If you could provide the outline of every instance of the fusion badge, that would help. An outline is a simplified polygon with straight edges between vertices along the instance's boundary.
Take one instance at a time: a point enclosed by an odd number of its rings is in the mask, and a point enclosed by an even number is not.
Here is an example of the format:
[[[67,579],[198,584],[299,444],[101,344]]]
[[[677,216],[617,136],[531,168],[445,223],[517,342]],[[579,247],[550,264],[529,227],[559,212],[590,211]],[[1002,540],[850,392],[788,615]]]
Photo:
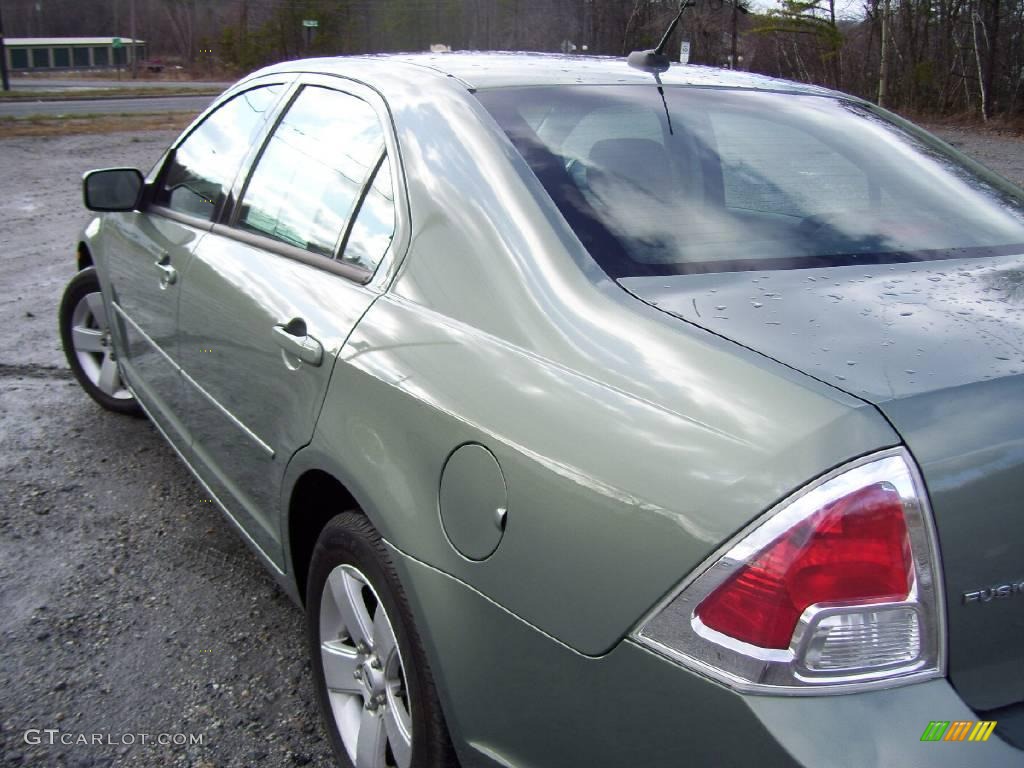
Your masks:
[[[992,602],[993,600],[1009,598],[1024,594],[1024,581],[1015,581],[975,590],[964,592],[962,596],[963,605],[968,605],[974,603],[982,604]]]

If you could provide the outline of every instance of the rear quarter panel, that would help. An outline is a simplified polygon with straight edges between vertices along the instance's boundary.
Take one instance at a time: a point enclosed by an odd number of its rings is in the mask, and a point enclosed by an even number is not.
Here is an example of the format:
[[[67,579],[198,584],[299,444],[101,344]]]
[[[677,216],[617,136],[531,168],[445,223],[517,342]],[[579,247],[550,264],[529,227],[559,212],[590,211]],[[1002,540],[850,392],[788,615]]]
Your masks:
[[[413,237],[395,283],[359,323],[340,355],[306,462],[321,461],[344,482],[385,537],[401,551],[460,579],[560,641],[588,655],[609,650],[661,596],[735,532],[781,497],[828,469],[854,456],[899,442],[877,411],[847,395],[641,303],[602,275],[488,115],[466,90],[449,81],[432,88],[395,82],[388,89],[410,202]],[[504,472],[508,493],[507,532],[493,556],[481,562],[467,560],[451,547],[441,525],[437,501],[441,471],[450,452],[465,442],[481,442],[496,455]]]

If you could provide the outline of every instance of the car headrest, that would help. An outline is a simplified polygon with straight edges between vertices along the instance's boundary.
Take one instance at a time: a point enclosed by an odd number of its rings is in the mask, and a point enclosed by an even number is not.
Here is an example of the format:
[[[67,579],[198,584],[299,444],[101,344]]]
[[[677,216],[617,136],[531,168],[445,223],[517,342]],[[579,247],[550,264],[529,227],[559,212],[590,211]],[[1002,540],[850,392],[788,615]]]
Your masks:
[[[649,139],[631,138],[617,138],[597,141],[592,147],[589,154],[589,164],[600,171],[624,180],[659,197],[665,197],[672,193],[672,177],[668,153],[660,143]]]

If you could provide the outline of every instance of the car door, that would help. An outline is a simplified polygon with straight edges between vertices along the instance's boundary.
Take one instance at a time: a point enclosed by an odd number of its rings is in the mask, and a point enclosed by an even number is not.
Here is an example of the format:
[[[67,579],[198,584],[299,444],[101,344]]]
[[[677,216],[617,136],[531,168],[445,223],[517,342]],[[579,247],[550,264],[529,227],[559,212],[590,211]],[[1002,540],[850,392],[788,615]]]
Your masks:
[[[180,450],[187,451],[190,439],[184,421],[183,383],[180,374],[177,323],[182,277],[187,271],[196,248],[227,201],[235,176],[274,103],[283,93],[283,84],[266,84],[249,89],[225,101],[203,119],[171,149],[147,191],[148,200],[139,211],[112,216],[105,224],[105,275],[116,327],[121,337],[119,363],[123,375],[149,413]]]
[[[369,283],[396,230],[392,169],[385,146],[385,130],[374,95],[351,83],[343,90],[308,81],[298,88],[261,150],[247,179],[238,188],[234,211],[197,247],[182,294],[179,330],[195,468],[264,555],[280,564],[282,555],[278,516],[280,486],[288,459],[311,438],[335,359],[347,336],[378,294]]]

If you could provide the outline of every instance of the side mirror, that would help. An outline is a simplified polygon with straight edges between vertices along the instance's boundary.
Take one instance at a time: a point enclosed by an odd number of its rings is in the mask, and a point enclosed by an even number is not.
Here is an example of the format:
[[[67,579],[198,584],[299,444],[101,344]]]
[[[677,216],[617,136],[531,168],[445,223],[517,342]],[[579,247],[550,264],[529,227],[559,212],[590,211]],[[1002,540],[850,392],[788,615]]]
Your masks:
[[[144,184],[144,178],[139,170],[132,168],[113,168],[90,171],[83,176],[83,186],[84,204],[89,210],[102,212],[134,210],[139,201]]]

